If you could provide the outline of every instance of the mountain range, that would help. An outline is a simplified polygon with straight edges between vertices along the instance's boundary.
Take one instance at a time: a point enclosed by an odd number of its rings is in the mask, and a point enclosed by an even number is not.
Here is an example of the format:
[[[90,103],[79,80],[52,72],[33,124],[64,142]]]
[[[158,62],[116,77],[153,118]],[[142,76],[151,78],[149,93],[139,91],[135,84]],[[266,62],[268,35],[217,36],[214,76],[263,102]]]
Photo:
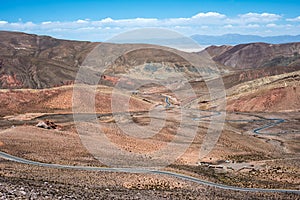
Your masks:
[[[270,36],[262,37],[264,36],[253,35],[249,35],[231,34],[227,34],[218,36],[206,35],[202,35],[196,34],[191,36],[192,40],[193,39],[201,45],[233,45],[249,43],[255,43],[260,42],[274,44],[278,44],[296,42],[300,42],[300,35],[296,35],[294,36],[290,35]]]
[[[118,76],[118,72],[126,71],[133,65],[141,65],[146,64],[144,68],[146,74],[151,72],[153,66],[148,66],[147,63],[158,62],[165,61],[164,64],[170,68],[167,69],[175,72],[184,70],[193,77],[193,67],[184,61],[180,60],[177,53],[188,56],[196,56],[201,60],[204,55],[208,56],[209,62],[218,66],[222,70],[231,76],[225,79],[225,85],[247,81],[260,77],[285,73],[299,70],[300,62],[300,43],[295,43],[280,44],[254,43],[231,46],[227,45],[219,46],[211,46],[198,53],[186,53],[176,50],[175,54],[164,50],[162,52],[162,47],[153,45],[131,44],[117,44],[103,43],[107,51],[115,52],[118,49],[125,49],[132,45],[136,45],[141,50],[137,52],[132,52],[123,56],[118,59],[111,69],[107,71],[107,75]],[[74,81],[78,70],[81,64],[88,54],[100,43],[81,41],[72,41],[56,39],[48,36],[41,36],[17,32],[0,31],[0,88],[46,88],[56,86],[72,84]],[[247,73],[249,71],[256,76],[242,75],[240,73]],[[166,71],[163,74],[171,74]],[[158,70],[157,74],[161,74]],[[239,77],[247,77],[242,79]]]

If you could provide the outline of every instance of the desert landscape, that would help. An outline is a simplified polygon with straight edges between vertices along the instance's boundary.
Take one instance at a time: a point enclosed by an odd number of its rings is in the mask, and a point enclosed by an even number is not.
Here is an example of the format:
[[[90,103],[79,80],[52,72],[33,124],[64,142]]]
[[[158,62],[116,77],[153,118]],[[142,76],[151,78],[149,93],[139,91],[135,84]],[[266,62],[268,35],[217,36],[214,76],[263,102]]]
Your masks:
[[[299,133],[300,121],[299,115],[300,101],[300,43],[293,43],[274,45],[263,43],[255,43],[232,46],[210,46],[200,52],[188,53],[173,49],[139,44],[112,44],[61,40],[50,37],[14,32],[0,31],[0,179],[0,199],[79,199],[83,198],[94,199],[250,199],[299,199],[300,181],[300,137]],[[116,52],[135,47],[139,50],[125,52],[119,57],[100,74],[94,73],[93,69],[88,68],[89,78],[96,77],[97,83],[91,84],[88,80],[75,78],[89,54],[100,46],[108,52]],[[206,61],[205,72],[219,70],[223,85],[215,91],[210,88],[219,78],[213,75],[197,73],[197,68],[184,58],[195,58]],[[210,144],[214,146],[206,155],[198,157],[203,144],[207,139],[206,134],[219,132]],[[169,143],[175,144],[175,149],[167,154],[154,154],[161,149],[167,147]],[[125,154],[115,155],[116,149],[121,149]],[[100,150],[92,148],[97,139]],[[226,103],[219,97],[224,91]],[[134,135],[126,134],[127,129]],[[101,129],[102,136],[98,135]]]

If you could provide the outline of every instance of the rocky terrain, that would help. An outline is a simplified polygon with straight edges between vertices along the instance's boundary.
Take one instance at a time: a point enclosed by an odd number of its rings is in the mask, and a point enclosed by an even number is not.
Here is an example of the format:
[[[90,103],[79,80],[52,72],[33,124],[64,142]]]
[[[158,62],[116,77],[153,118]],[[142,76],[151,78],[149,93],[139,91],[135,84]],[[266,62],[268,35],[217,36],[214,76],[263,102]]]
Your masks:
[[[276,44],[255,43],[232,46],[212,46],[199,53],[189,53],[165,47],[140,44],[116,44],[61,40],[49,37],[21,33],[0,31],[0,151],[22,158],[38,162],[76,166],[106,166],[83,142],[84,134],[80,133],[77,125],[81,124],[87,134],[99,134],[94,127],[99,124],[107,140],[101,139],[97,145],[110,143],[128,153],[114,160],[130,163],[133,154],[142,155],[139,159],[163,161],[176,154],[176,150],[156,157],[152,153],[173,142],[177,148],[186,150],[164,169],[220,184],[248,188],[263,188],[299,190],[299,155],[300,61],[300,43]],[[299,194],[272,192],[249,192],[218,188],[195,183],[170,176],[141,173],[90,171],[43,167],[30,164],[22,164],[0,158],[0,199],[156,199],[300,199]],[[91,85],[75,84],[75,77],[81,65],[89,67],[90,62],[104,63],[96,57],[91,57],[97,50],[110,56],[119,55],[100,73],[95,68],[104,66],[99,65],[88,68],[86,79],[79,79],[84,83],[95,77],[99,80]],[[219,125],[223,127],[211,152],[200,159],[199,152],[209,130],[216,132]],[[220,71],[226,95],[227,106],[221,107],[222,100],[211,94],[223,92],[218,90],[211,92],[208,86],[217,82],[215,68]],[[88,118],[95,114],[95,124],[88,120],[74,122],[77,105],[84,108],[79,113]],[[186,148],[187,142],[173,140],[178,135],[187,137],[196,126],[195,136]],[[149,130],[156,133],[146,138],[134,137],[125,131],[133,131],[135,137]],[[225,113],[224,123],[217,117]],[[112,155],[110,149],[106,149],[108,158]],[[181,124],[184,129],[178,134]],[[147,83],[155,79],[158,83]],[[190,95],[192,89],[196,96]],[[82,93],[76,94],[76,88]],[[189,60],[198,61],[192,64]],[[120,125],[124,125],[125,129],[121,129]],[[97,49],[101,43],[101,50]]]
[[[207,48],[206,50],[212,57],[214,61],[221,63],[227,66],[230,66],[236,69],[250,69],[263,67],[268,66],[276,67],[277,66],[285,67],[288,66],[299,66],[300,56],[300,43],[275,44],[277,45],[262,43],[251,43],[249,44],[242,44],[234,46],[212,46]]]
[[[30,113],[34,112],[37,113],[72,113],[73,86],[62,86],[62,87],[39,90],[37,89],[15,90],[12,91],[8,90],[0,90],[1,103],[0,110],[0,116],[16,115],[29,112]],[[111,104],[110,106],[111,99],[112,89],[105,86],[100,86],[96,92],[96,99],[95,103],[97,107],[96,111],[99,113],[106,113],[111,111]],[[131,97],[130,108],[133,110],[142,110],[150,107],[151,105],[147,102],[141,99]],[[126,95],[121,94],[117,94],[120,100],[126,100]]]
[[[72,84],[74,80],[79,67],[87,56],[99,43],[61,40],[45,36],[40,36],[15,32],[0,31],[0,88],[44,88]],[[199,59],[210,59],[211,61],[202,66],[209,70],[210,65],[218,66],[220,71],[226,74],[241,69],[253,69],[258,68],[258,72],[245,72],[233,73],[228,82],[232,82],[233,76],[238,76],[239,80],[243,79],[252,80],[256,78],[299,70],[300,48],[299,43],[294,43],[275,45],[260,43],[253,43],[234,46],[212,46],[199,53]],[[187,59],[189,54],[185,53],[156,47],[152,45],[132,45],[141,50],[126,53],[116,60],[114,64],[105,72],[112,75],[128,72],[128,67],[154,63],[159,63],[163,61],[164,65],[169,66],[169,70],[184,71],[190,76],[196,76],[194,67],[187,60],[177,55],[185,55]],[[109,44],[105,44],[107,49],[113,49],[117,45]],[[146,71],[157,70],[150,66],[145,66]],[[131,45],[118,45],[125,50]],[[166,71],[163,73],[170,73],[170,71]],[[227,83],[225,78],[225,85]]]
[[[74,83],[79,67],[87,56],[99,43],[94,43],[88,42],[60,40],[46,36],[40,36],[15,32],[0,31],[0,88],[24,88],[39,89],[71,84]],[[119,45],[105,43],[105,51],[109,51],[113,54],[124,51],[133,47],[140,50],[136,51],[124,52],[125,54],[116,59],[112,65],[111,64],[105,74],[117,75],[121,73],[128,72],[128,66],[136,66],[151,63],[160,63],[162,60],[165,66],[169,66],[171,70],[179,72],[185,71],[189,76],[196,76],[194,67],[185,59],[177,55],[178,53],[188,57],[189,53],[180,52],[176,50],[153,45],[133,44],[117,44]],[[210,69],[208,64],[205,68]],[[144,70],[149,71],[149,67]],[[165,74],[170,71],[164,71]],[[215,64],[213,61],[211,61],[214,66]],[[200,55],[198,59],[202,59]]]
[[[203,199],[207,200],[212,199],[218,199],[222,200],[229,199],[259,199],[263,200],[267,199],[292,200],[299,198],[296,194],[273,193],[257,193],[226,191],[208,187],[205,187],[166,177],[161,177],[149,175],[134,174],[132,175],[121,173],[117,174],[113,173],[100,173],[77,171],[59,170],[39,168],[33,168],[29,166],[19,166],[22,170],[11,168],[1,172],[0,181],[0,198],[12,200],[17,199],[107,199],[179,199]],[[11,172],[15,173],[15,177],[5,177]],[[5,167],[8,163],[1,161],[1,168]]]
[[[250,112],[258,112],[265,111],[263,112],[290,111],[298,111],[300,107],[300,71],[294,71],[296,72],[287,73],[279,75],[272,76],[268,76],[263,78],[259,78],[252,81],[245,82],[237,85],[229,89],[227,93],[228,98],[227,103],[227,110],[235,111]]]
[[[1,88],[42,88],[68,84],[73,82],[79,65],[90,51],[97,45],[96,43],[60,40],[46,36],[40,36],[22,33],[12,32],[0,31],[0,82]]]

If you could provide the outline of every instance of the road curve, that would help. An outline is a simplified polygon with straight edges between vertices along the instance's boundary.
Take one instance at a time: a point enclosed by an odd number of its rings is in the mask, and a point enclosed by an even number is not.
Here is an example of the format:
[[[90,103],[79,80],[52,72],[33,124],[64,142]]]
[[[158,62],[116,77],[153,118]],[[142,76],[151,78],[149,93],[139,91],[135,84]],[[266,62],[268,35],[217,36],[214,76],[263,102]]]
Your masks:
[[[165,98],[166,106],[166,108],[168,108],[172,105],[171,104],[169,101],[169,97],[167,95]]]
[[[140,173],[149,173],[161,175],[166,175],[200,184],[217,188],[222,189],[237,191],[244,192],[272,192],[287,193],[291,193],[300,194],[300,190],[278,189],[249,188],[245,188],[230,186],[212,182],[206,181],[201,179],[186,175],[172,172],[168,171],[155,170],[151,170],[132,168],[111,168],[99,167],[79,166],[75,166],[55,164],[44,163],[25,159],[8,154],[4,152],[0,151],[0,157],[4,159],[19,163],[37,166],[53,168],[64,169],[69,169],[91,171],[114,172]],[[246,121],[250,122],[259,121],[273,121],[261,127],[254,129],[253,132],[259,134],[261,130],[272,127],[281,123],[284,122],[284,119],[263,119],[259,120],[225,120],[230,122],[239,121]],[[210,111],[213,115],[208,115],[197,118],[193,118],[193,120],[199,120],[216,115],[220,115],[221,113],[217,111]],[[166,108],[168,108],[171,104],[166,96],[165,101],[167,104]]]
[[[261,127],[257,128],[253,130],[254,133],[259,134],[262,132],[260,131],[268,128],[270,128],[286,121],[283,119],[272,118],[268,118],[268,119],[265,120],[273,121],[272,122],[265,125]]]
[[[258,134],[263,134],[262,131],[262,130],[270,128],[280,124],[281,123],[285,122],[285,120],[280,118],[264,118],[260,117],[263,119],[245,120],[226,120],[223,122],[267,122],[265,121],[270,122],[260,127],[253,129],[252,132]],[[193,118],[193,120],[197,120],[199,121],[203,119],[204,118],[212,117],[213,116],[219,115],[222,113],[218,111],[211,111],[201,110],[199,111],[204,111],[213,113],[215,114],[200,116],[202,117]],[[253,116],[255,115],[248,114],[246,115]]]
[[[224,185],[203,180],[190,176],[182,174],[172,172],[168,171],[152,170],[141,169],[127,168],[112,168],[81,166],[74,166],[55,164],[44,163],[25,159],[8,154],[0,151],[0,157],[4,159],[24,164],[26,164],[44,167],[64,169],[70,169],[90,171],[114,172],[140,173],[149,173],[161,175],[166,175],[170,176],[184,180],[208,186],[215,187],[221,189],[231,190],[243,192],[268,192],[289,193],[300,194],[300,190],[278,189],[274,189],[252,188],[244,188]]]

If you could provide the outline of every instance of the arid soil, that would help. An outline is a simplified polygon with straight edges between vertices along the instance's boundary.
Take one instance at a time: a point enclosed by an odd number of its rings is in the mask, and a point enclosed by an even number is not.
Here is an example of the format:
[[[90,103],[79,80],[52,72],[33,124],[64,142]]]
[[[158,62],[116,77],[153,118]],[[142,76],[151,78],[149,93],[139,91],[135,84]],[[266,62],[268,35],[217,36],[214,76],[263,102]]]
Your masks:
[[[297,119],[297,112],[287,114],[279,113],[242,113],[228,112],[223,132],[213,150],[202,161],[197,158],[211,118],[199,121],[199,128],[196,136],[183,155],[166,169],[189,175],[214,182],[241,187],[264,188],[276,188],[299,189],[299,174],[299,154],[297,129],[299,125]],[[82,166],[106,166],[100,161],[94,158],[85,147],[80,139],[75,126],[71,112],[72,102],[72,86],[66,86],[57,88],[42,90],[27,90],[5,91],[0,92],[9,106],[15,105],[7,98],[15,95],[19,115],[13,110],[1,118],[0,147],[1,151],[27,159],[47,163]],[[123,183],[107,186],[93,184],[87,187],[87,197],[95,197],[99,194],[113,199],[113,195],[132,195],[136,192],[142,194],[140,198],[145,196],[161,198],[182,198],[195,196],[199,199],[206,198],[210,199],[209,195],[214,194],[214,198],[222,199],[226,196],[235,199],[234,195],[245,195],[245,193],[229,191],[225,194],[218,189],[208,188],[204,186],[187,187],[190,183],[183,183],[179,180],[173,181],[164,178],[158,180],[151,175],[146,176],[150,178],[128,178],[136,175],[126,174],[106,173],[102,172],[103,176],[124,176]],[[110,140],[114,144],[126,151],[143,154],[159,150],[172,140],[177,131],[176,124],[178,124],[176,108],[171,108],[168,112],[168,117],[162,129],[152,137],[145,139],[134,138],[125,134],[118,128],[117,121],[123,123],[132,123],[125,117],[117,118],[109,114],[111,110],[110,105],[105,102],[110,102],[111,88],[102,86],[97,89],[96,103],[99,114],[99,122],[102,126],[102,130]],[[3,173],[7,170],[22,170],[18,173],[15,173],[6,184],[5,188],[19,188],[12,195],[21,196],[30,194],[28,184],[33,184],[35,189],[34,194],[38,197],[43,197],[51,191],[44,185],[38,186],[40,182],[50,182],[53,188],[62,188],[55,190],[64,192],[51,192],[53,198],[57,198],[61,195],[66,195],[71,192],[74,198],[84,194],[81,192],[77,193],[67,187],[80,188],[81,183],[77,182],[65,184],[69,179],[67,173],[76,173],[68,170],[58,170],[62,178],[57,182],[55,176],[51,176],[51,180],[36,175],[44,172],[39,171],[40,167],[29,166],[24,169],[35,169],[33,175],[31,171],[24,177],[23,165],[10,162],[2,161],[4,170],[1,177],[5,180],[12,176]],[[132,95],[130,102],[132,107],[130,116],[135,124],[146,126],[153,120],[146,111],[153,108],[157,105],[164,105],[163,98],[157,94],[157,90],[152,90],[154,96],[148,101],[142,100],[148,97],[143,94]],[[268,122],[259,120],[269,118],[285,118],[285,122],[277,126],[265,130],[259,135],[252,133],[255,128],[263,126]],[[47,119],[58,125],[59,129],[51,130],[34,127],[38,122]],[[28,104],[33,106],[32,102],[39,102],[36,107],[38,112],[28,113]],[[281,194],[261,194],[263,198],[281,198]],[[79,172],[89,179],[90,172]],[[164,122],[163,116],[156,116],[156,120]],[[24,187],[17,186],[15,181],[21,181]],[[55,169],[45,169],[50,175]],[[208,165],[199,165],[199,161],[209,163]],[[122,97],[126,94],[120,94],[119,102],[123,102]],[[27,97],[38,101],[24,101]],[[115,180],[110,178],[105,178],[105,182]],[[259,197],[258,193],[250,193],[254,196]],[[47,94],[47,98],[43,99],[42,94]],[[249,121],[239,121],[241,118]],[[202,194],[203,187],[206,192]],[[200,83],[197,87],[203,87]],[[204,112],[203,116],[209,114]],[[7,196],[7,191],[3,193]]]
[[[270,128],[266,134],[258,135],[252,134],[247,131],[264,124],[262,122],[251,124],[243,122],[242,123],[230,121],[223,132],[212,152],[203,159],[213,165],[225,165],[225,160],[229,160],[233,163],[250,163],[250,168],[240,171],[241,167],[238,167],[237,170],[225,169],[220,172],[201,166],[195,168],[198,161],[197,156],[207,129],[208,122],[202,123],[198,133],[193,142],[186,151],[174,164],[172,168],[176,170],[180,169],[182,173],[188,173],[193,172],[193,175],[212,181],[238,186],[255,187],[280,188],[297,188],[298,183],[298,179],[292,179],[300,174],[297,167],[294,168],[290,165],[285,167],[281,165],[278,172],[279,165],[269,164],[269,161],[281,159],[296,162],[296,167],[300,161],[296,159],[299,151],[296,147],[300,138],[293,134],[293,126],[290,126],[291,134],[282,136],[278,133],[278,129]],[[52,120],[63,128],[60,130],[47,130],[35,127],[34,124],[24,125],[14,127],[2,130],[0,136],[1,146],[1,150],[10,154],[31,160],[48,163],[83,166],[103,166],[100,161],[96,160],[85,148],[81,143],[80,139],[72,122],[60,123],[54,119]],[[158,150],[169,142],[176,130],[171,128],[174,122],[170,121],[166,125],[158,134],[146,140],[140,139],[135,139],[125,135],[115,124],[114,120],[109,120],[105,122],[99,120],[103,125],[104,131],[111,142],[125,150],[137,153],[146,153]],[[136,122],[140,124],[147,122],[147,115],[139,114]],[[233,113],[227,115],[227,119],[233,120],[241,117]],[[284,175],[285,178],[277,179],[278,173]],[[248,120],[257,118],[250,115]],[[296,116],[291,115],[291,120]]]
[[[164,176],[159,176],[148,174],[134,174],[118,173],[96,172],[91,172],[45,168],[38,167],[12,163],[1,159],[0,164],[1,169],[0,176],[0,193],[2,198],[7,199],[14,199],[18,198],[27,199],[114,199],[246,199],[281,199],[287,200],[299,198],[300,195],[279,193],[262,193],[238,192],[227,190],[222,190],[195,184],[177,179]]]
[[[73,86],[63,86],[59,87],[50,89],[38,90],[31,89],[25,90],[0,90],[1,105],[0,110],[0,116],[15,115],[19,113],[31,113],[35,112],[42,113],[68,113],[72,112]],[[111,112],[111,99],[112,89],[104,86],[100,86],[96,91],[95,96],[95,107],[97,113],[104,113]],[[132,97],[130,100],[130,109],[135,110],[141,110],[149,108],[151,106],[148,102]],[[119,94],[115,94],[120,101],[122,100],[125,101],[127,97],[120,93]],[[87,95],[91,95],[88,91],[81,96]]]
[[[103,44],[107,52],[116,54],[124,52],[133,46],[139,47],[139,51],[130,51],[119,57],[108,67],[104,74],[93,74],[101,80],[95,85],[73,84],[80,65],[88,54],[98,43],[66,41],[44,36],[39,36],[20,33],[0,32],[0,151],[22,158],[45,163],[78,166],[111,167],[100,156],[89,149],[89,144],[99,143],[95,147],[101,149],[108,143],[114,145],[104,149],[102,156],[120,163],[129,163],[136,158],[159,162],[167,161],[181,149],[183,153],[162,169],[183,174],[224,185],[247,188],[289,189],[300,190],[300,163],[299,110],[300,104],[299,43],[276,45],[257,43],[232,46],[210,47],[200,53],[184,53],[167,48],[138,44]],[[51,168],[17,163],[0,158],[0,199],[206,199],[300,199],[299,194],[236,191],[216,188],[194,183],[170,176],[145,173],[106,172]],[[212,71],[212,66],[218,66],[223,78],[224,87],[213,93],[226,93],[226,107],[220,106],[224,99],[213,97],[208,86],[216,81],[215,74],[208,79],[204,79],[194,72],[196,68],[178,54],[198,58],[208,63],[200,69]],[[216,141],[211,152],[200,158],[200,151],[206,138]],[[166,147],[171,143],[175,144],[176,150],[154,157],[152,153]],[[223,127],[219,135],[212,139],[207,137],[207,130],[217,133],[218,127]],[[120,149],[127,153],[115,156],[113,150]],[[152,78],[165,84],[147,83]],[[178,72],[184,73],[184,80],[179,79]],[[221,116],[226,113],[224,122],[215,116]],[[43,126],[37,127],[36,124],[51,124],[51,127]],[[143,138],[147,131],[154,134]],[[77,114],[82,118],[74,123]],[[87,143],[84,139],[89,137],[91,143]],[[184,140],[176,140],[176,136],[180,136]],[[120,84],[122,88],[111,87]],[[95,129],[100,125],[101,129]]]
[[[265,111],[263,112],[290,111],[295,111],[299,110],[300,102],[300,86],[299,71],[288,73],[272,76],[257,79],[236,85],[234,87],[227,89],[227,110],[230,111],[253,112],[258,112]]]

